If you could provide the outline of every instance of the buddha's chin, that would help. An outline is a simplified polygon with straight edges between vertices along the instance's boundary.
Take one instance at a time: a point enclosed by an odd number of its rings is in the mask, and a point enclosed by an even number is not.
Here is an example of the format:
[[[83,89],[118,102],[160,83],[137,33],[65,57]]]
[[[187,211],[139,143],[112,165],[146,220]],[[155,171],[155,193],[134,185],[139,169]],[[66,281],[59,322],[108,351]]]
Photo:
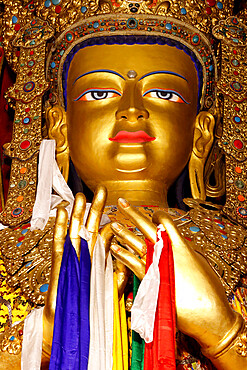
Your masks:
[[[121,145],[118,151],[114,157],[114,163],[115,167],[118,172],[127,173],[131,173],[140,172],[146,169],[148,165],[148,161],[146,153],[143,147],[143,145],[139,144],[131,144],[133,145],[125,144],[121,144]]]

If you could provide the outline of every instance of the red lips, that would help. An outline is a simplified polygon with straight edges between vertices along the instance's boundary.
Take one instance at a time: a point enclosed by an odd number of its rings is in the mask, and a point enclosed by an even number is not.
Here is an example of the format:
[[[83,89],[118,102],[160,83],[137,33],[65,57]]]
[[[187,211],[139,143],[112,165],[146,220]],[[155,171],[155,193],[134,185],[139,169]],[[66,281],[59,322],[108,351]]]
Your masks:
[[[114,138],[109,138],[110,142],[111,141],[122,143],[133,143],[150,142],[155,140],[157,138],[149,136],[146,132],[142,131],[131,132],[127,131],[119,131]]]

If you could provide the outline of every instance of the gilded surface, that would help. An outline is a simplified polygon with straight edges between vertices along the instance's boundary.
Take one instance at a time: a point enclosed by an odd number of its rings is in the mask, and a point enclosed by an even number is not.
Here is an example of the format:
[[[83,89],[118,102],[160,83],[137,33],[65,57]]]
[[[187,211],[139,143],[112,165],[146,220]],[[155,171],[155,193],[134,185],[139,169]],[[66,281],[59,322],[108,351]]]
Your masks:
[[[6,351],[11,354],[16,355],[20,354],[21,352],[22,343],[23,329],[24,323],[22,322],[5,331],[4,333],[0,333],[0,337],[1,349],[4,353]]]
[[[3,230],[0,235],[1,235],[2,247],[1,245],[2,256],[8,276],[8,284],[13,287],[20,286],[21,290],[32,303],[38,305],[43,304],[47,289],[46,284],[49,284],[49,279],[51,263],[51,250],[53,239],[53,231],[54,219],[51,218],[47,224],[44,230],[30,231],[30,224],[25,224],[17,228]]]
[[[12,157],[10,188],[5,209],[0,220],[13,228],[1,231],[3,271],[5,295],[15,296],[15,302],[21,302],[17,316],[23,319],[31,307],[44,303],[49,282],[54,290],[46,307],[49,324],[44,326],[49,351],[57,280],[60,264],[56,261],[56,268],[51,270],[54,220],[50,219],[44,231],[31,231],[29,222],[35,197],[37,177],[37,155],[42,136],[42,97],[51,86],[46,115],[49,124],[49,137],[57,140],[57,156],[63,175],[67,180],[69,155],[82,179],[94,190],[99,182],[108,188],[108,204],[117,204],[117,198],[121,195],[138,205],[145,203],[158,207],[166,205],[167,190],[187,163],[192,151],[189,169],[193,194],[204,194],[203,172],[206,158],[212,144],[215,115],[218,147],[211,157],[218,175],[223,174],[222,161],[216,161],[225,155],[226,203],[223,208],[195,200],[186,200],[191,209],[186,215],[176,210],[168,210],[185,239],[180,240],[179,247],[186,249],[188,244],[205,257],[220,279],[229,298],[240,304],[243,316],[245,311],[239,288],[233,293],[247,269],[247,251],[245,223],[247,217],[246,196],[246,129],[245,125],[246,105],[246,31],[244,15],[232,18],[233,1],[224,1],[223,8],[199,1],[144,1],[134,4],[127,1],[63,1],[56,7],[52,2],[48,7],[43,0],[5,2],[5,12],[3,18],[4,45],[7,59],[14,70],[18,72],[16,84],[7,92],[7,99],[16,107],[12,142],[5,146],[5,154]],[[204,82],[202,89],[201,107],[211,110],[196,116],[197,90],[197,71],[187,54],[173,47],[156,45],[99,45],[82,49],[74,57],[66,77],[67,99],[67,112],[64,108],[62,79],[63,63],[74,46],[96,36],[123,36],[127,34],[163,36],[187,46],[201,63]],[[217,304],[217,309],[206,318],[208,335],[201,338],[202,329],[196,338],[202,345],[218,347],[224,334],[229,341],[241,331],[242,319],[234,321],[223,291],[218,285],[218,281],[210,269],[208,273],[217,287],[211,297]],[[21,351],[22,323],[13,327],[11,306],[7,299],[2,302],[0,314],[2,327],[8,328],[1,336],[1,351],[17,354]],[[227,360],[215,364],[219,369],[234,368],[237,354],[239,367],[246,356],[246,333],[242,332],[237,338],[234,353],[227,347]],[[153,143],[154,151],[149,143],[114,143],[114,139],[120,131],[145,130]],[[153,233],[155,226],[143,223],[143,230],[128,222],[131,213],[126,212],[126,218],[115,214],[115,206],[106,211],[113,221],[123,221],[140,237],[140,231]],[[141,260],[128,253],[129,266],[138,276],[144,276],[145,260],[142,249]],[[162,101],[152,94],[160,83],[163,90],[169,85],[173,92],[169,98]],[[195,282],[193,267],[201,260],[196,252],[189,273],[185,262],[180,270]],[[107,90],[107,100],[92,101],[91,88]],[[195,284],[196,298],[201,296],[204,286],[210,286],[210,277],[200,276],[202,284]],[[194,322],[188,324],[183,315],[183,307],[178,307],[179,319],[193,337]],[[153,70],[169,71],[175,66],[181,80],[179,84],[176,74],[150,75],[150,64]],[[126,246],[126,231],[115,225],[115,237]],[[215,46],[211,39],[211,32],[221,43],[221,56],[214,57]],[[144,207],[140,213],[152,217],[154,207]],[[97,218],[93,212],[89,224],[95,234]],[[119,251],[114,254],[114,248],[122,248],[115,241],[110,250],[117,259]],[[27,300],[18,297],[13,289],[18,287]],[[203,309],[198,312],[201,324],[205,319]],[[67,230],[67,218],[63,218],[63,235]],[[102,73],[82,75],[100,68]],[[133,210],[137,222],[143,218]],[[57,39],[49,41],[54,29]],[[217,325],[223,317],[224,322],[219,331]],[[215,192],[222,195],[222,183]],[[178,234],[173,230],[170,237],[177,239]],[[124,261],[126,250],[119,249]],[[192,310],[191,300],[186,296],[186,300]],[[123,267],[123,280],[128,278]],[[195,316],[190,310],[187,319]],[[217,101],[214,87],[217,82]],[[107,73],[105,66],[115,73]],[[221,76],[217,81],[217,67]],[[76,240],[79,236],[70,230]],[[221,114],[224,118],[219,124]]]
[[[35,198],[37,175],[37,157],[40,144],[42,140],[42,96],[49,86],[45,79],[45,74],[44,70],[46,50],[45,45],[46,40],[51,37],[53,33],[53,29],[49,27],[42,21],[38,19],[28,24],[22,29],[18,33],[13,42],[14,44],[20,48],[20,54],[17,78],[16,82],[6,93],[7,100],[15,102],[15,115],[13,129],[12,139],[11,143],[5,145],[5,154],[13,158],[11,169],[10,186],[6,206],[1,216],[2,223],[6,225],[15,226],[30,219]]]

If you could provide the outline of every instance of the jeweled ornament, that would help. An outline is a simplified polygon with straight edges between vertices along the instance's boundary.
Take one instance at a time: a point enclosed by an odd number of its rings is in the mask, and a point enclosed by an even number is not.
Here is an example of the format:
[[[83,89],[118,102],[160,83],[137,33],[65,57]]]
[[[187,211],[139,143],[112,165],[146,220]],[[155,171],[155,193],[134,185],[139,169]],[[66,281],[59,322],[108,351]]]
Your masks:
[[[30,92],[34,89],[35,85],[36,84],[32,81],[29,81],[31,82],[26,82],[28,83],[24,84],[23,89],[25,92]]]
[[[31,144],[32,143],[28,140],[25,140],[20,143],[20,147],[22,150],[26,150],[30,148]]]

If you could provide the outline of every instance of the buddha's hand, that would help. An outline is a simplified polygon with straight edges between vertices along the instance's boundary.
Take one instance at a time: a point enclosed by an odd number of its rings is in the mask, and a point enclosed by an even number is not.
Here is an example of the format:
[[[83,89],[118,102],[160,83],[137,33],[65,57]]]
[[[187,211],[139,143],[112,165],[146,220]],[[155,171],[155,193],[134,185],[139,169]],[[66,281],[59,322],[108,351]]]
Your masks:
[[[54,232],[52,255],[52,263],[50,277],[50,282],[47,294],[43,317],[43,353],[49,357],[51,352],[52,339],[53,335],[54,316],[55,314],[58,280],[63,253],[65,240],[67,234],[68,216],[66,209],[63,207],[59,207],[57,213]],[[107,193],[105,187],[101,186],[96,189],[94,197],[87,219],[85,226],[87,230],[91,233],[91,238],[88,242],[90,255],[92,257],[94,245],[96,241],[99,230],[100,222],[103,212],[106,200]],[[70,238],[79,258],[80,255],[80,246],[81,240],[79,233],[83,224],[83,219],[86,207],[86,199],[84,195],[80,193],[75,196],[75,200],[69,227],[69,232]]]
[[[210,347],[217,346],[222,338],[232,329],[241,318],[232,310],[227,300],[224,289],[218,277],[204,257],[192,249],[181,235],[170,216],[165,211],[159,211],[154,214],[152,222],[139,212],[126,201],[120,198],[118,205],[119,209],[124,216],[129,218],[132,222],[143,234],[147,238],[155,244],[156,238],[156,225],[162,224],[166,230],[170,238],[173,250],[175,274],[177,326],[182,332],[196,339],[205,351]],[[114,256],[129,267],[141,280],[145,273],[145,262],[143,257],[145,249],[145,242],[118,223],[113,223],[111,227],[118,240],[124,245],[129,246],[139,254],[141,259],[135,256],[127,250],[118,245],[113,243],[111,247],[111,251]]]

